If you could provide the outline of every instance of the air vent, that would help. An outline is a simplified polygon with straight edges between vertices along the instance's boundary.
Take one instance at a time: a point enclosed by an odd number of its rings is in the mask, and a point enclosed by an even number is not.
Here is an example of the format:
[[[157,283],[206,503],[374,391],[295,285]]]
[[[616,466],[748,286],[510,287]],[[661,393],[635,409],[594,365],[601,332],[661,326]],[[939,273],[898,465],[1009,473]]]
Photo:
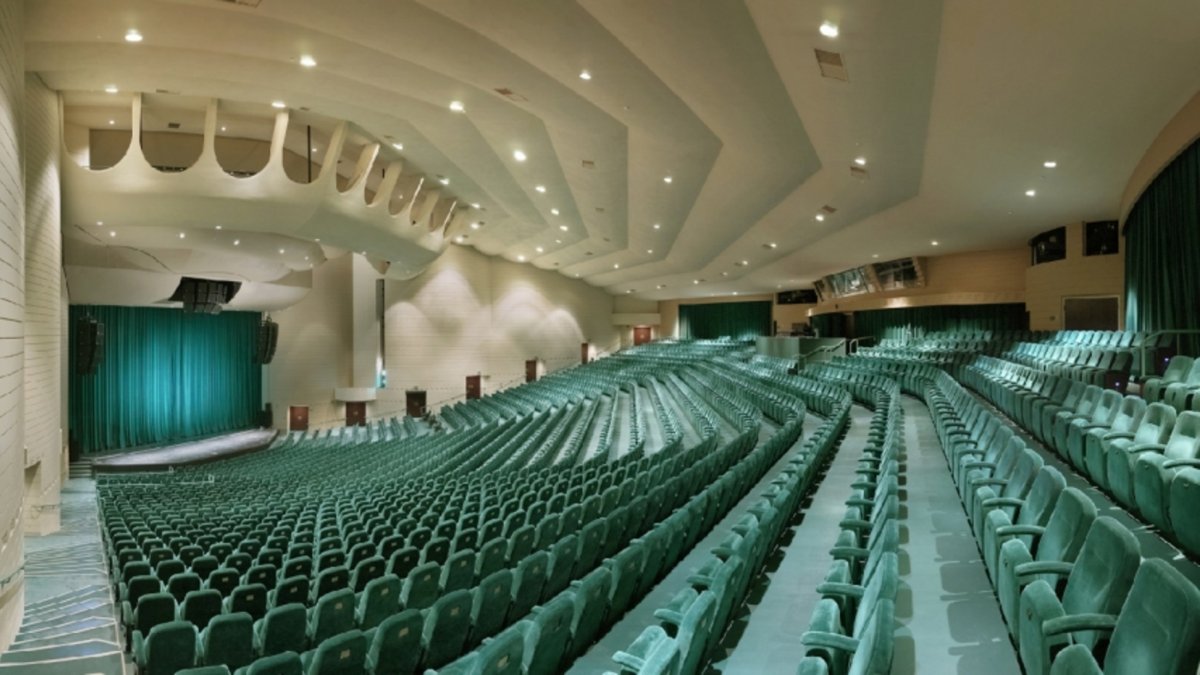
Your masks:
[[[229,4],[253,8],[258,8],[262,0],[217,0],[224,4]]]
[[[868,171],[864,168],[857,166],[850,166],[850,172],[851,176],[855,178],[864,180],[869,177]]]
[[[592,160],[586,160],[586,159],[581,162],[583,168],[588,169],[595,169],[595,162]]]
[[[818,49],[814,49],[815,54],[821,74],[824,77],[844,81],[848,81],[848,73],[845,67],[841,54],[834,52]]]
[[[827,214],[833,214],[838,210],[834,207],[829,205],[825,205],[821,207],[821,211]]]
[[[527,98],[507,88],[496,88],[495,91],[499,94],[512,101],[517,102],[528,102]]]
[[[181,123],[175,122],[170,122],[167,124],[167,128],[173,130],[177,130],[181,128]]]
[[[159,94],[163,94],[178,95],[180,92],[159,88],[154,91]]]

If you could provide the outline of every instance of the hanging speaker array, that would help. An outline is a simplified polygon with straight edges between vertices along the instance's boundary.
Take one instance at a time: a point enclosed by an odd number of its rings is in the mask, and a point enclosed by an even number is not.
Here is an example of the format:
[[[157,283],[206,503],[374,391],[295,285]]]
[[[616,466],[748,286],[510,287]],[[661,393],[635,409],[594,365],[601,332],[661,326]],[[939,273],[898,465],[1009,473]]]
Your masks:
[[[268,364],[272,361],[276,349],[278,338],[278,324],[270,319],[266,317],[259,325],[257,337],[255,363]]]

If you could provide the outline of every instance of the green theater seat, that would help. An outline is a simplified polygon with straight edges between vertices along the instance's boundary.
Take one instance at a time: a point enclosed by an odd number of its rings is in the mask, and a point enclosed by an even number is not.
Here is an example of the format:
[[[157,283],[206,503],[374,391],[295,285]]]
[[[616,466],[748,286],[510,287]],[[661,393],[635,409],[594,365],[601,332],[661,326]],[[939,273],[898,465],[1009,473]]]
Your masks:
[[[366,670],[373,675],[409,675],[415,671],[422,655],[421,639],[424,620],[420,611],[415,609],[408,609],[392,616],[385,620],[376,628],[367,633],[368,645],[366,656]]]
[[[524,652],[525,636],[518,630],[511,629],[485,641],[482,648],[478,650],[478,660],[470,672],[476,672],[480,675],[520,675],[522,671],[522,664]]]
[[[468,590],[458,590],[443,596],[427,611],[422,632],[423,665],[427,668],[436,668],[452,661],[460,656],[471,628],[471,617],[472,595]]]
[[[572,640],[568,647],[568,652],[572,658],[577,657],[587,650],[606,624],[608,617],[610,593],[613,585],[613,578],[610,570],[602,567],[594,570],[583,578],[571,584],[574,604],[571,625]]]
[[[402,587],[401,606],[407,609],[426,609],[432,606],[439,596],[439,587],[441,572],[440,566],[436,563],[424,563],[411,570]]]
[[[549,559],[547,552],[542,551],[533,554],[520,561],[513,572],[512,603],[509,609],[508,622],[512,623],[524,617],[539,601],[542,596],[542,590],[545,583]]]
[[[292,650],[258,659],[248,666],[238,669],[234,675],[302,675],[303,669],[300,655]]]
[[[292,603],[270,609],[264,618],[255,623],[255,642],[256,652],[261,656],[270,656],[286,652],[302,653],[307,645],[307,633],[308,617],[304,604]]]
[[[132,652],[140,675],[173,675],[179,670],[196,666],[197,648],[197,630],[195,625],[186,621],[172,621],[154,626],[144,638],[141,633],[135,633],[132,648]]]
[[[1047,622],[1042,630],[1049,637],[1080,631],[1112,631],[1108,647],[1101,660],[1084,644],[1070,646],[1056,655],[1050,675],[1123,675],[1127,674],[1192,675],[1200,658],[1200,590],[1166,561],[1152,559],[1144,561],[1138,569],[1126,601],[1118,615],[1088,615]]]
[[[578,537],[572,533],[564,536],[552,545],[550,549],[549,566],[540,601],[545,602],[563,590],[567,588],[572,580],[578,552]]]
[[[660,626],[648,626],[626,650],[619,651],[614,654],[613,660],[621,666],[620,675],[674,675],[679,672],[681,657],[678,643]]]
[[[997,533],[1010,525],[1044,527],[1049,518],[1066,483],[1065,479],[1055,467],[1043,466],[1034,479],[1024,499],[1013,499],[998,503],[987,514],[980,546],[987,572],[995,584],[1000,547],[1009,537],[1019,537],[1029,548],[1032,543],[1031,535],[1009,534],[1003,537]]]
[[[178,608],[178,618],[192,623],[199,629],[205,628],[211,619],[222,612],[222,598],[219,592],[210,589],[190,591]]]
[[[1178,415],[1171,436],[1162,448],[1151,451],[1149,446],[1135,446],[1127,452],[1135,453],[1139,447],[1148,451],[1138,453],[1134,466],[1133,494],[1135,507],[1147,521],[1165,531],[1168,535],[1173,534],[1167,511],[1171,484],[1179,469],[1187,467],[1200,467],[1200,412],[1186,411]]]
[[[385,619],[398,611],[402,586],[402,581],[394,575],[388,574],[370,581],[362,592],[357,595],[357,604],[355,612],[356,622],[359,628],[365,631],[377,626]]]
[[[439,581],[442,593],[446,593],[458,590],[469,589],[473,586],[475,571],[475,553],[471,548],[457,551],[451,555],[442,570],[442,575]]]
[[[571,624],[574,608],[573,594],[569,591],[560,594],[544,605],[537,607],[531,614],[529,620],[523,621],[518,625],[525,636],[524,655],[524,669],[526,675],[551,675],[561,672],[569,662],[564,663],[571,638]]]
[[[200,634],[201,661],[206,664],[227,666],[231,671],[250,664],[255,659],[253,620],[250,615],[242,612],[216,616]]]
[[[363,632],[353,629],[329,638],[320,643],[317,648],[301,655],[304,675],[365,675],[365,662],[368,644]]]
[[[355,596],[347,587],[323,596],[312,609],[308,610],[307,633],[310,645],[318,645],[330,637],[351,630],[355,624]]]

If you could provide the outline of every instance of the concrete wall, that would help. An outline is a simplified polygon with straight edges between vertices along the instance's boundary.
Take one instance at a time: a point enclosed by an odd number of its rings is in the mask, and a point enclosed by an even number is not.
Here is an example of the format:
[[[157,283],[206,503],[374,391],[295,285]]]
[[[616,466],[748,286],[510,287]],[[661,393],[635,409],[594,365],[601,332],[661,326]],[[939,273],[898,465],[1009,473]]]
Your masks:
[[[63,315],[62,298],[63,289],[60,178],[61,123],[58,97],[34,74],[25,77],[24,161],[26,210],[25,225],[24,422],[26,469],[25,519],[27,532],[44,534],[59,529],[59,495],[63,476],[64,424],[61,412]]]
[[[396,414],[404,409],[406,388],[424,388],[430,408],[464,397],[466,375],[481,374],[484,394],[524,382],[524,360],[540,357],[547,372],[579,363],[581,342],[590,342],[601,354],[619,348],[619,330],[611,324],[614,299],[604,291],[555,273],[482,255],[467,247],[452,246],[425,272],[413,280],[386,282],[385,348],[388,385],[367,408],[368,418]],[[344,406],[333,400],[333,388],[353,386],[355,330],[373,355],[372,329],[366,318],[374,311],[375,293],[368,266],[355,255],[348,254],[330,261],[315,273],[313,292],[297,305],[272,315],[280,324],[279,344],[270,372],[268,397],[274,404],[276,426],[286,427],[287,405],[310,405],[310,425],[319,428],[344,422]]]
[[[24,380],[24,184],[21,148],[24,89],[23,2],[0,2],[0,241],[0,365],[0,581],[8,580],[21,566],[23,559],[22,532],[21,525],[24,459],[22,395]],[[23,600],[23,580],[18,576],[0,589],[0,650],[7,648],[20,622]]]
[[[1120,252],[1114,255],[1084,256],[1084,236],[1082,223],[1074,223],[1066,226],[1066,257],[1061,260],[1028,267],[1025,274],[1026,303],[1030,316],[1030,328],[1034,330],[1063,330],[1063,302],[1068,297],[1116,296],[1118,300],[1118,319],[1120,328],[1124,328],[1124,236],[1119,239]]]

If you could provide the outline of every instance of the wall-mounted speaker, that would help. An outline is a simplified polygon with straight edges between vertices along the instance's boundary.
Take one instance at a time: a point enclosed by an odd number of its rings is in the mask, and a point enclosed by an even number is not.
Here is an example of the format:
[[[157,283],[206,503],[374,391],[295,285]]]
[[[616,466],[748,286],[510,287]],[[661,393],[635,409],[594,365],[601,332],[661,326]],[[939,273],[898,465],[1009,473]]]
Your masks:
[[[83,375],[95,374],[96,369],[104,362],[105,348],[105,328],[103,323],[91,317],[87,317],[77,322],[76,335],[76,372]]]
[[[272,360],[276,349],[278,337],[278,324],[270,319],[264,319],[260,324],[258,330],[257,337],[255,361],[261,364],[269,364]]]

